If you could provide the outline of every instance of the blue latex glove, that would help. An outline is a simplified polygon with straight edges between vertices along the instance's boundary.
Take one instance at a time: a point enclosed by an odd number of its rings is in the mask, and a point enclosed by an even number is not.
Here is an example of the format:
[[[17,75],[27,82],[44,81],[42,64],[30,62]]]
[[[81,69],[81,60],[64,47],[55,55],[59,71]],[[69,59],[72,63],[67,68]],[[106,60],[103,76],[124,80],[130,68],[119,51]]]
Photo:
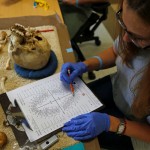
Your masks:
[[[69,84],[73,82],[75,78],[81,75],[86,72],[87,72],[87,68],[88,69],[86,65],[82,62],[77,62],[79,63],[67,63],[63,64],[62,68],[61,69],[60,80]],[[68,69],[70,69],[71,73],[70,77],[69,75],[68,77]]]
[[[71,137],[76,140],[85,140],[90,139],[95,137],[104,131],[109,131],[110,125],[110,120],[109,115],[105,114],[106,113],[93,112],[91,113],[89,113],[78,116],[70,120],[69,122],[65,123],[63,128],[62,129],[63,131],[67,133],[67,135]]]

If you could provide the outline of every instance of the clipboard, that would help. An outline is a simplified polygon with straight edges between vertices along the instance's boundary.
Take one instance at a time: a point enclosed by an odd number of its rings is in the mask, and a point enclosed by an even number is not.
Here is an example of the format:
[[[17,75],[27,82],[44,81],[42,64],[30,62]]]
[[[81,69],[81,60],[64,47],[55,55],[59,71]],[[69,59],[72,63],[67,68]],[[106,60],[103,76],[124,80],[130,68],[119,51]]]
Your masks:
[[[62,129],[64,123],[74,117],[81,114],[90,112],[100,108],[103,106],[102,104],[90,90],[81,79],[77,78],[75,81],[75,86],[76,92],[74,97],[72,97],[72,94],[68,85],[62,83],[59,78],[60,74],[59,73],[49,77],[45,78],[29,84],[8,92],[6,96],[6,94],[2,94],[2,96],[0,96],[3,100],[2,102],[7,101],[7,102],[11,101],[14,107],[15,105],[15,99],[18,103],[18,104],[33,130],[34,131],[24,128],[26,131],[25,133],[29,138],[31,142],[33,141],[40,142],[45,139],[61,130],[61,127]],[[7,107],[3,107],[4,111],[7,116],[8,103]],[[16,138],[19,142],[20,139]],[[47,113],[48,110],[48,115]]]

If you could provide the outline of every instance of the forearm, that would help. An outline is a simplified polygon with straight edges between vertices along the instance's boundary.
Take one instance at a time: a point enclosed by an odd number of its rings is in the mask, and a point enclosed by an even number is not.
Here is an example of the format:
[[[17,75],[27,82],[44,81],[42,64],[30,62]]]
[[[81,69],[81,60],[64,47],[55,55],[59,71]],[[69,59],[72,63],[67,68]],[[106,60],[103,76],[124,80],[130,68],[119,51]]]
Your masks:
[[[64,4],[75,5],[78,3],[80,5],[87,4],[91,4],[103,2],[107,2],[110,0],[64,0],[62,1]]]
[[[108,49],[103,51],[96,56],[100,56],[101,60],[102,58],[103,66],[102,64],[102,69],[106,69],[114,66],[115,65],[116,55],[114,52],[113,47],[109,48]],[[91,58],[89,59],[88,59],[85,61],[84,62],[87,66],[88,67],[88,71],[97,70],[99,69],[100,64],[97,58]]]
[[[86,4],[97,3],[104,2],[108,2],[110,0],[78,0],[78,3],[81,4]]]
[[[140,123],[133,121],[126,120],[126,128],[124,134],[125,135],[136,138],[142,140],[146,142],[150,142],[150,125],[149,125],[145,123]],[[108,129],[112,132],[116,132],[120,122],[119,120],[120,119],[112,116],[110,116],[110,129]]]

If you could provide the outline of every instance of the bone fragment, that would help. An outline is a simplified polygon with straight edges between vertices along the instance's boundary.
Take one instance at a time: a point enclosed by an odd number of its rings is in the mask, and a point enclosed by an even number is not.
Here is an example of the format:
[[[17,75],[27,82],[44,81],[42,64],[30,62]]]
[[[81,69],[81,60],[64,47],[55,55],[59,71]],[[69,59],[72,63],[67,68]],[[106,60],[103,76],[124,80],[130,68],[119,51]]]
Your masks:
[[[6,63],[5,69],[7,70],[11,70],[11,66],[10,61],[11,61],[9,57]]]
[[[7,38],[2,41],[0,41],[0,44],[5,44],[7,40]]]
[[[5,82],[7,79],[7,77],[5,76],[1,78],[1,88],[3,92],[7,92],[7,90],[5,88]]]
[[[0,44],[5,44],[7,41],[7,33],[5,31],[1,31],[3,32],[0,32]]]

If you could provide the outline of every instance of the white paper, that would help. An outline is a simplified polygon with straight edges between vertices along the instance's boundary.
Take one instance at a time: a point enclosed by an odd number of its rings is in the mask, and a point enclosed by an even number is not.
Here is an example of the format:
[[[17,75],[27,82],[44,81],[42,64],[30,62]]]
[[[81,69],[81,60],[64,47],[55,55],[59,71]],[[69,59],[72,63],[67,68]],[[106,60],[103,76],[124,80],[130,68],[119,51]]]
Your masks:
[[[102,106],[102,104],[89,89],[79,78],[76,79],[74,84],[75,92],[74,97],[72,94],[69,85],[64,83],[60,81],[60,75],[59,73],[49,77],[39,80],[24,86],[8,92],[6,93],[9,99],[13,104],[15,99],[16,100],[20,108],[28,121],[29,124],[33,131],[29,132],[30,130],[25,129],[28,137],[31,142],[41,138],[46,135],[62,127],[64,123],[68,121],[72,118],[81,114],[87,113],[92,111]]]

